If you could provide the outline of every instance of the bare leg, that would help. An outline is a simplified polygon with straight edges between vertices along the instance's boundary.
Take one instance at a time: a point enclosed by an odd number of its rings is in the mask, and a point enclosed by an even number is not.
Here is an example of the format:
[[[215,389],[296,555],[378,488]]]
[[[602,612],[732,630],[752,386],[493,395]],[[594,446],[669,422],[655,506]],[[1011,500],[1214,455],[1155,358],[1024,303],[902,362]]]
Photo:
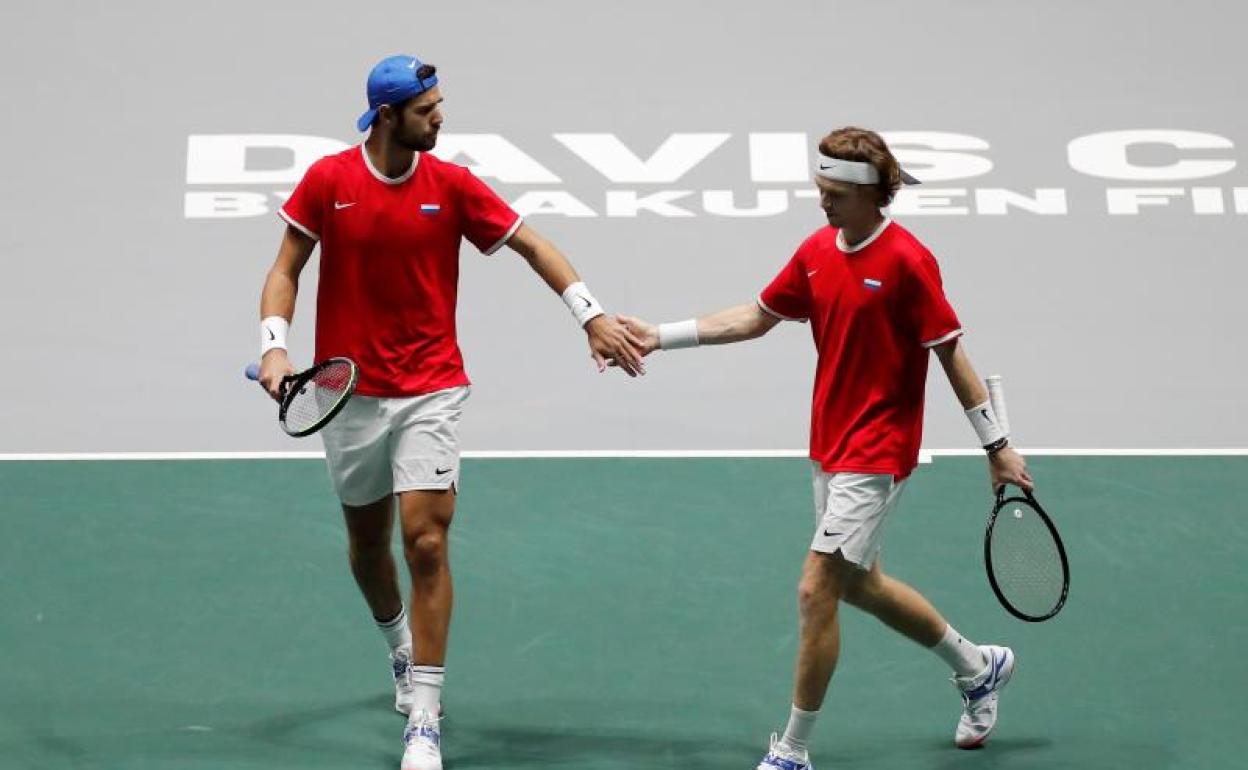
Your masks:
[[[391,540],[394,520],[393,499],[389,496],[364,506],[342,506],[348,534],[349,559],[352,573],[374,617],[380,620],[392,618],[398,614],[402,605],[395,560],[391,551]]]
[[[830,555],[810,550],[803,565],[798,591],[799,595],[800,636],[794,688],[793,705],[805,711],[819,711],[839,655],[839,631],[838,606],[848,580],[856,569],[838,553]]]
[[[869,572],[859,572],[855,579],[848,582],[843,598],[848,603],[871,614],[895,630],[923,646],[930,648],[941,640],[947,626],[946,622],[925,597],[909,585],[884,574],[878,560]]]
[[[412,589],[409,614],[414,648],[413,664],[429,666],[444,666],[453,601],[453,587],[449,563],[448,532],[454,513],[456,498],[454,490],[420,491],[403,492],[399,496],[404,552],[411,578]]]

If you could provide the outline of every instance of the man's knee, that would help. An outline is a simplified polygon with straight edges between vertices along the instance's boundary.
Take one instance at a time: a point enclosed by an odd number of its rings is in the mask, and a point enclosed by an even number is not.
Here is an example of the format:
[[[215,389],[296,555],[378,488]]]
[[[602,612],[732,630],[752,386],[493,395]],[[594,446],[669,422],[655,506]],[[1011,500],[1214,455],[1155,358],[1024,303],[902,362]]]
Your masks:
[[[798,588],[798,598],[799,610],[804,614],[808,613],[826,599],[821,582],[804,575],[799,581]]]
[[[404,493],[400,497],[404,551],[407,562],[414,571],[429,571],[438,569],[446,559],[448,532],[454,512],[455,496],[452,490],[438,492],[426,491]]]
[[[445,561],[448,541],[446,528],[434,524],[404,535],[404,553],[408,564],[413,570],[423,572],[437,569]]]
[[[827,554],[811,551],[807,557],[798,586],[798,596],[799,608],[803,614],[826,609],[830,604],[834,609],[836,604],[842,597],[848,564],[844,560],[840,553]]]

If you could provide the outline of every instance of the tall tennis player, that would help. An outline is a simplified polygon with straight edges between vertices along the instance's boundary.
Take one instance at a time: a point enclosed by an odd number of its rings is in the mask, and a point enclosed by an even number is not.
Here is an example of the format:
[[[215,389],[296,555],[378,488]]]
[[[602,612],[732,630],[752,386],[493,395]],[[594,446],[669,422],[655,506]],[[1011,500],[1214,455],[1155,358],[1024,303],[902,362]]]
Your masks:
[[[369,135],[362,144],[314,162],[279,213],[288,225],[261,295],[261,385],[277,399],[282,377],[293,371],[285,347],[301,272],[318,242],[321,248],[315,339],[315,361],[341,356],[354,360],[361,371],[355,395],[322,433],[329,472],[345,516],[352,573],[389,647],[398,710],[408,714],[402,770],[441,770],[439,715],[453,593],[447,542],[460,474],[459,423],[470,388],[455,333],[460,244],[465,238],[487,256],[506,245],[523,256],[543,281],[562,297],[587,338],[600,372],[610,358],[634,376],[642,372],[639,343],[621,324],[607,315],[565,257],[467,169],[430,156],[444,119],[436,69],[411,56],[390,56],[375,66],[367,78],[368,107],[356,124]],[[410,578],[410,604],[405,609],[391,547],[396,498],[405,558]]]
[[[931,253],[910,233],[883,212],[903,182],[913,183],[876,132],[844,127],[821,139],[814,176],[828,224],[807,238],[756,301],[694,319],[655,326],[635,318],[620,318],[642,340],[644,352],[737,342],[762,336],[782,321],[809,321],[818,357],[811,417],[810,455],[813,466],[815,529],[798,585],[800,637],[790,717],[782,736],[775,735],[757,770],[810,770],[808,743],[837,661],[839,646],[838,610],[842,601],[867,612],[934,653],[951,668],[964,706],[955,731],[955,745],[967,749],[983,744],[997,723],[998,696],[1012,676],[1016,656],[1007,646],[973,644],[955,630],[917,590],[884,573],[879,560],[883,531],[918,461],[929,353],[934,350],[987,455],[992,485],[1009,482],[1030,488],[1032,482],[1023,460],[994,421],[988,395],[960,343],[962,327],[944,292],[937,264]]]

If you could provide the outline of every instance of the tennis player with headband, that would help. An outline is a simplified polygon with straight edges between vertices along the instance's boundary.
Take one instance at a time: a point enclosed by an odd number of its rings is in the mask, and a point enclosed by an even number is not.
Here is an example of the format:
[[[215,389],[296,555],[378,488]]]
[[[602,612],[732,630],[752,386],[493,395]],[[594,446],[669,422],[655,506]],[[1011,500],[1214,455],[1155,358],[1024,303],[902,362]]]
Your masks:
[[[439,711],[453,593],[447,545],[459,478],[459,421],[470,388],[455,335],[460,244],[465,238],[487,256],[506,245],[524,257],[545,283],[565,300],[578,326],[584,329],[600,372],[610,358],[633,376],[642,373],[638,341],[603,309],[566,259],[468,169],[430,156],[444,119],[436,69],[410,56],[391,56],[375,66],[367,80],[368,109],[358,120],[357,129],[370,132],[362,144],[314,162],[279,213],[288,224],[261,298],[261,386],[278,399],[281,377],[292,372],[286,341],[301,272],[318,241],[321,246],[314,359],[347,356],[360,366],[356,395],[322,432],[330,475],[345,515],[351,571],[390,647],[398,710],[409,713],[402,770],[441,769]],[[396,496],[411,590],[410,613],[404,609],[391,544]]]
[[[810,766],[807,744],[837,661],[839,646],[838,609],[842,601],[867,612],[934,653],[952,668],[964,705],[955,733],[956,746],[968,748],[983,744],[996,723],[998,694],[1013,672],[1015,655],[1008,647],[971,644],[953,628],[918,591],[882,572],[879,555],[884,527],[918,461],[929,353],[933,349],[987,454],[992,485],[1011,483],[1032,487],[1024,461],[995,423],[986,389],[975,372],[960,341],[962,328],[944,293],[936,259],[913,235],[882,212],[902,184],[918,182],[904,173],[879,134],[856,128],[841,128],[821,139],[814,175],[828,223],[808,238],[756,301],[694,319],[655,326],[635,318],[620,318],[643,341],[643,353],[743,341],[762,336],[783,320],[810,322],[818,357],[812,407],[810,449],[813,469],[816,528],[799,581],[800,639],[791,712],[783,737],[775,737],[758,770],[807,770]]]

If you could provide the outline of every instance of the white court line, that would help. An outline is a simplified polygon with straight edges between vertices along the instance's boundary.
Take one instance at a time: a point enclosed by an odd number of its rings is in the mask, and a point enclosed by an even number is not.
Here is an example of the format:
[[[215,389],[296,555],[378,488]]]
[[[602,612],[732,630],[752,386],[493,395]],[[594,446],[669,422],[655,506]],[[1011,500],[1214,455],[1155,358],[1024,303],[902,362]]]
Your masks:
[[[502,450],[466,451],[461,454],[466,459],[593,459],[628,458],[681,459],[688,458],[805,458],[806,450],[745,450]],[[322,451],[276,451],[222,452],[105,452],[83,453],[0,453],[0,461],[118,461],[294,459],[324,459]],[[1248,447],[1216,448],[1026,448],[1022,449],[1024,456],[1054,456],[1187,457],[1248,456]],[[935,457],[965,457],[982,456],[982,449],[922,449],[919,462],[928,463]]]

